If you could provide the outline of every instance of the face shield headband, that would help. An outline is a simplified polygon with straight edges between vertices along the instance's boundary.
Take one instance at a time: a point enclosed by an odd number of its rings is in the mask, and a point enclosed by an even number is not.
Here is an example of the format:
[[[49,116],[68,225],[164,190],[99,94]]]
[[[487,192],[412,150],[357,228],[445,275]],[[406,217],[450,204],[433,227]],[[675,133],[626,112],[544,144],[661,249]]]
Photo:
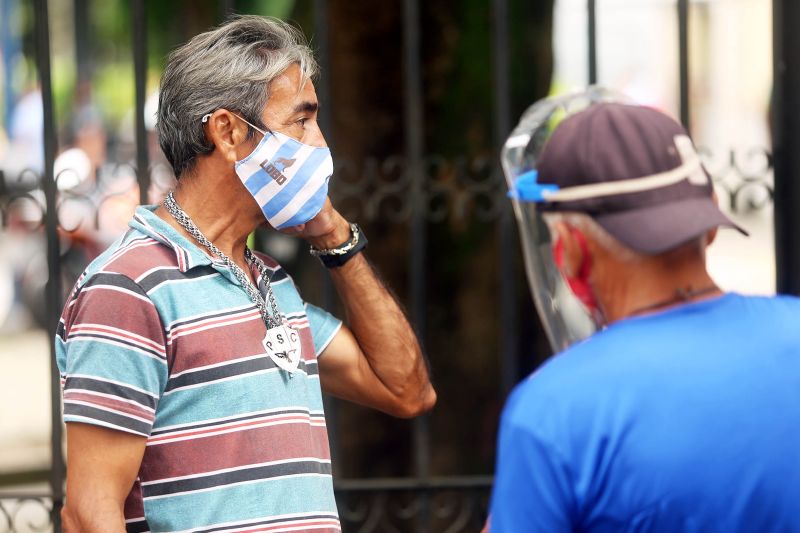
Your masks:
[[[534,169],[522,173],[514,181],[514,187],[509,191],[508,196],[518,201],[542,203],[571,202],[595,198],[648,191],[665,187],[687,180],[693,185],[704,187],[708,186],[708,179],[704,172],[700,158],[695,150],[689,137],[684,135],[676,135],[673,141],[683,162],[680,166],[665,172],[637,178],[561,188],[554,184],[538,184],[538,171]]]

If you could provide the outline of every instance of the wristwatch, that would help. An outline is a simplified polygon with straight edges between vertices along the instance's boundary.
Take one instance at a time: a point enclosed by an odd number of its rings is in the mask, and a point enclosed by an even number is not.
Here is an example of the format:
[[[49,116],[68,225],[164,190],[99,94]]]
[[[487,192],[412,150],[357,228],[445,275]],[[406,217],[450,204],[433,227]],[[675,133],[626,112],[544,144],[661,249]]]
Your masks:
[[[349,240],[334,248],[330,249],[320,249],[316,248],[312,245],[309,251],[312,256],[318,257],[325,267],[330,268],[335,268],[343,265],[366,247],[368,242],[366,237],[360,227],[354,223],[350,223],[351,236]]]

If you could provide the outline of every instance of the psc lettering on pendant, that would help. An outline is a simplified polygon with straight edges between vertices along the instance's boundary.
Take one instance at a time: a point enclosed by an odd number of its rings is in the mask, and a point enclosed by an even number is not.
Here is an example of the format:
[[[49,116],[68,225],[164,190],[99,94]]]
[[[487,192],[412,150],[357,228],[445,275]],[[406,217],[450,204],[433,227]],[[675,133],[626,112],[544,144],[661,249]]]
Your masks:
[[[268,329],[265,337],[262,342],[267,354],[275,363],[278,367],[291,373],[298,369],[301,352],[301,346],[298,332],[290,327],[283,325]]]

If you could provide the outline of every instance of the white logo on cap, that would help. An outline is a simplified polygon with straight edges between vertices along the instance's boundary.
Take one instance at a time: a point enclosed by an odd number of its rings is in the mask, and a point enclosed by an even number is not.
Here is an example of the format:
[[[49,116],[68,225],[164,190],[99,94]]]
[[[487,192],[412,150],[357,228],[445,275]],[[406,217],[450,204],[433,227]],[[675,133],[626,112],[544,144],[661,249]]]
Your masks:
[[[687,179],[691,185],[704,186],[708,184],[708,179],[703,169],[699,156],[694,149],[691,141],[687,135],[679,135],[674,137],[674,141],[682,161],[681,165],[668,171],[662,172],[657,174],[630,179],[574,186],[552,191],[543,191],[542,195],[545,202],[556,202],[575,201],[613,195],[633,193],[651,190],[675,184]]]
[[[693,169],[687,177],[690,184],[697,186],[704,186],[708,184],[708,178],[703,169],[701,164],[698,164],[700,159],[690,138],[686,135],[675,135],[674,142],[684,166],[690,162]]]

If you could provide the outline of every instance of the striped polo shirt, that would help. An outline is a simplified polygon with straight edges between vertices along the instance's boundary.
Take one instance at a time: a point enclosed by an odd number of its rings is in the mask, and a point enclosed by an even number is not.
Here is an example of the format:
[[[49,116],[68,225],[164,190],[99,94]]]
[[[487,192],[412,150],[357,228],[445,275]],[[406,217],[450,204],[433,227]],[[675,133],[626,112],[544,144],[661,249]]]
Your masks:
[[[148,438],[140,470],[124,507],[128,531],[270,531],[341,531],[332,486],[330,454],[316,359],[340,328],[341,322],[326,312],[303,301],[290,277],[273,259],[264,256],[279,309],[287,324],[300,334],[302,353],[300,365],[291,377],[267,356],[261,343],[267,331],[260,314],[230,270],[154,214],[155,206],[139,207],[127,233],[86,269],[65,306],[55,340],[58,365],[62,376],[64,421],[98,425]],[[256,268],[251,269],[263,295],[266,287]]]

